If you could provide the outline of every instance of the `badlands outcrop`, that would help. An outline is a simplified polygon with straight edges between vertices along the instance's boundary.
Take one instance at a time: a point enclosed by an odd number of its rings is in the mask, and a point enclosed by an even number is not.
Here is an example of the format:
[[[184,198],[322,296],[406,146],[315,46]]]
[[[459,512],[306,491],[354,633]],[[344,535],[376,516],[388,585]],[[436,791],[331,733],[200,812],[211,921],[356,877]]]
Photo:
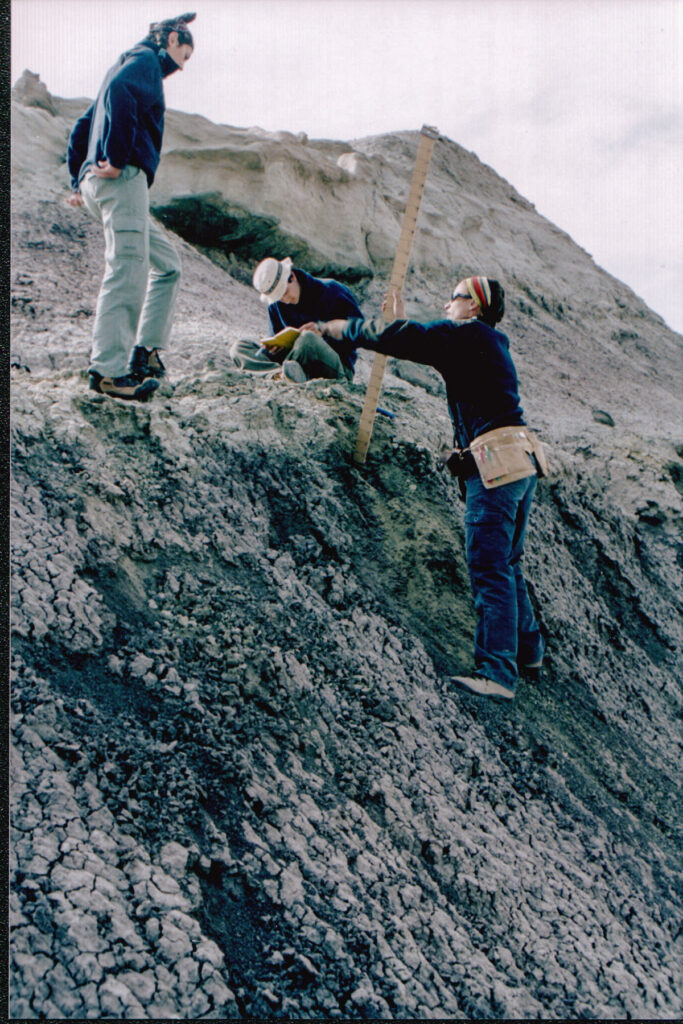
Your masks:
[[[25,75],[14,91],[12,114],[12,506],[11,1017],[31,1019],[336,1018],[673,1018],[681,1016],[681,724],[680,527],[681,521],[680,336],[477,158],[446,138],[436,144],[405,294],[413,316],[436,316],[457,275],[478,268],[505,281],[510,332],[528,418],[549,445],[554,474],[539,486],[526,563],[549,653],[540,678],[523,680],[513,709],[475,704],[448,688],[447,672],[470,667],[473,618],[463,553],[462,505],[435,464],[450,431],[439,377],[412,364],[391,364],[381,400],[395,418],[379,417],[366,466],[350,460],[370,362],[363,355],[354,384],[292,384],[241,376],[226,354],[233,339],[263,335],[266,316],[248,282],[252,263],[271,251],[352,283],[369,315],[376,314],[392,260],[418,139],[417,131],[342,142],[212,124],[200,117],[170,112],[160,174],[151,194],[155,213],[177,236],[185,270],[169,359],[170,379],[149,405],[131,406],[87,391],[89,333],[103,264],[99,230],[65,203],[67,132],[88,101],[53,98],[36,76]]]

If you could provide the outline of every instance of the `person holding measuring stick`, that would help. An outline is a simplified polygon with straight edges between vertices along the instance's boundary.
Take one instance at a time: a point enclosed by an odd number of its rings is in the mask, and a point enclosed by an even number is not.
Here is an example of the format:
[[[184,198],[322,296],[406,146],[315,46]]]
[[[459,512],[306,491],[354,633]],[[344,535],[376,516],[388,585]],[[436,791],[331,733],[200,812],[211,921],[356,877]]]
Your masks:
[[[465,497],[466,554],[477,619],[474,656],[475,676],[455,675],[449,681],[469,694],[505,701],[514,699],[519,671],[540,668],[545,646],[531,605],[520,563],[538,473],[548,469],[542,447],[525,425],[519,398],[517,376],[506,335],[495,328],[504,315],[504,291],[499,282],[479,275],[460,279],[445,307],[446,318],[425,324],[405,319],[403,300],[394,293],[384,302],[383,311],[394,315],[393,322],[354,319],[333,321],[320,325],[323,335],[391,356],[433,366],[444,378],[457,447],[447,461],[450,471],[459,478]]]

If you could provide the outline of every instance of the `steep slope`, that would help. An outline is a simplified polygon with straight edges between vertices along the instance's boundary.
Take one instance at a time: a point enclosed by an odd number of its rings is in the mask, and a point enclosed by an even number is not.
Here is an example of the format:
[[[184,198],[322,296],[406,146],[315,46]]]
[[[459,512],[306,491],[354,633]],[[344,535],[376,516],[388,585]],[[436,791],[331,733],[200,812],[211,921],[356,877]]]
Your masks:
[[[379,419],[366,468],[350,460],[369,361],[351,386],[254,381],[235,372],[225,352],[231,339],[263,332],[263,310],[242,278],[255,250],[220,250],[195,237],[214,263],[187,243],[169,384],[151,404],[135,408],[87,392],[88,329],[99,282],[101,239],[86,219],[59,204],[65,133],[79,103],[49,98],[54,107],[14,108],[13,267],[13,772],[12,1017],[673,1017],[680,1014],[680,646],[680,466],[675,447],[678,337],[491,171],[452,143],[439,142],[409,296],[419,310],[474,259],[499,272],[510,292],[510,331],[532,420],[552,443],[554,475],[539,488],[526,564],[550,653],[541,679],[523,681],[514,709],[479,706],[450,691],[443,674],[469,664],[473,620],[462,547],[462,514],[454,486],[435,469],[435,455],[450,433],[440,385],[432,375],[404,366],[388,376],[382,402],[396,417]],[[156,202],[177,227],[193,195],[211,191],[298,239],[305,267],[353,265],[370,310],[398,228],[416,135],[322,144],[171,115],[167,167]],[[328,171],[340,205],[327,222],[294,214],[302,163],[311,175]],[[278,178],[281,209],[258,198],[272,174]],[[358,239],[375,222],[378,239],[364,249]]]

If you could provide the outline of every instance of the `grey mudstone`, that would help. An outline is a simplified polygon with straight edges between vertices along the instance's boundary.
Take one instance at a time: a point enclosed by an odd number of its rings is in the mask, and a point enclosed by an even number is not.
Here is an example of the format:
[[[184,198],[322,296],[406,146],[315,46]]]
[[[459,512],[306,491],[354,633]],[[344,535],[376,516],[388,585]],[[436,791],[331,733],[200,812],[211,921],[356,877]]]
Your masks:
[[[79,985],[83,985],[88,982],[95,984],[102,980],[103,974],[102,968],[94,954],[90,953],[81,953],[72,960],[70,967],[71,973],[74,979]]]
[[[98,987],[98,997],[103,1013],[113,1018],[145,1018],[144,1008],[132,993],[131,989],[118,978],[109,977]]]
[[[166,872],[175,878],[180,879],[184,878],[189,854],[187,849],[179,843],[173,841],[163,845],[160,851],[159,858],[159,862]]]
[[[160,954],[166,962],[173,964],[192,952],[192,942],[185,932],[166,920],[162,918],[161,929],[161,934],[158,940],[157,945]]]
[[[119,979],[133,994],[143,1006],[147,1005],[152,999],[156,990],[156,983],[154,975],[150,969],[142,972],[123,972],[119,975]]]
[[[204,938],[197,946],[194,954],[197,960],[201,962],[206,962],[219,969],[223,966],[224,959],[224,955],[216,943],[209,939]]]
[[[152,668],[154,664],[153,660],[146,655],[139,653],[132,662],[130,666],[130,671],[133,676],[141,677]]]
[[[107,948],[107,942],[100,936],[97,919],[93,916],[74,909],[73,911],[63,911],[59,916],[60,927],[64,930],[69,939],[76,947],[80,951],[84,953],[103,953]]]
[[[82,999],[73,979],[61,964],[57,965],[45,974],[45,981],[50,985],[52,1002],[61,1010],[62,1018],[78,1018],[81,1014],[83,1004]]]

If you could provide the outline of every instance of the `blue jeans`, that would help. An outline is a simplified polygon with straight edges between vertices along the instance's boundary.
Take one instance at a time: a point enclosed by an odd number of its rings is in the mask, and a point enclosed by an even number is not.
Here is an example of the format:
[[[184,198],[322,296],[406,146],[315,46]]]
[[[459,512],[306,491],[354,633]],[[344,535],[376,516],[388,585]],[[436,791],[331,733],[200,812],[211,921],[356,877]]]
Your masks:
[[[536,475],[492,489],[485,489],[479,475],[466,479],[466,554],[477,619],[475,639],[475,665],[477,673],[511,688],[515,687],[519,668],[539,660],[543,657],[544,643],[530,603],[525,580],[520,565],[528,519],[537,481]]]

